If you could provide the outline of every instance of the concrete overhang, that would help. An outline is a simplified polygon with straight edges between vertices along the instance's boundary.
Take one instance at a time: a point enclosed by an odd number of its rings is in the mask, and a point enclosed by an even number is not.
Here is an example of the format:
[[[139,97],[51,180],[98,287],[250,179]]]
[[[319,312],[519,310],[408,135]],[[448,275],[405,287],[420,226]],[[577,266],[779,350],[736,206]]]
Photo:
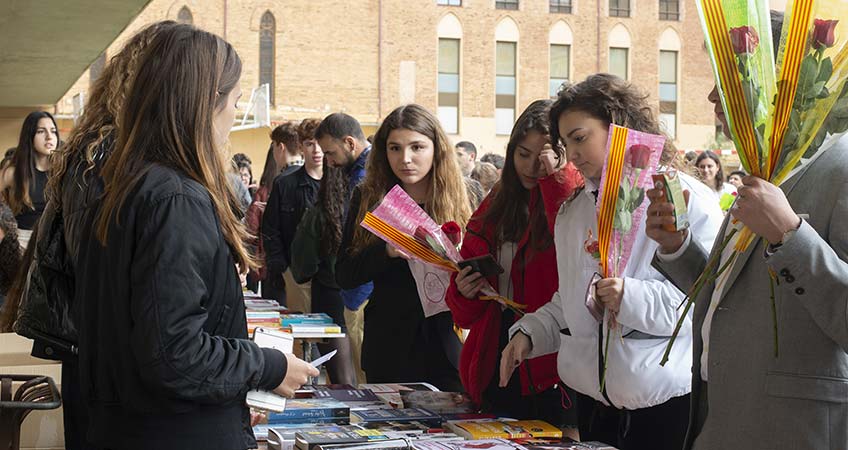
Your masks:
[[[90,65],[117,37],[151,0],[0,0],[0,108],[16,108],[34,107],[56,104]]]

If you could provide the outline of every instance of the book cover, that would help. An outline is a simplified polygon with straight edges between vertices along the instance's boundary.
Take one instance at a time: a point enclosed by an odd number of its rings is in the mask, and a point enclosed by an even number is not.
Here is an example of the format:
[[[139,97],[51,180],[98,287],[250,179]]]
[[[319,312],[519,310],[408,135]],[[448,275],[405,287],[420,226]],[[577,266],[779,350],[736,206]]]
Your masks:
[[[330,444],[318,445],[314,447],[314,450],[407,450],[411,448],[409,441],[406,439],[389,439],[385,440],[371,441],[366,442],[349,444]]]
[[[448,423],[448,428],[457,434],[468,439],[492,439],[496,438],[511,439],[542,438],[562,438],[562,431],[546,422],[539,420],[528,420],[524,421],[457,421]]]
[[[348,423],[350,419],[350,408],[343,403],[330,399],[289,399],[287,403],[284,411],[280,412],[271,413],[268,418],[268,423],[293,422],[325,422]]]
[[[295,440],[296,434],[301,432],[318,430],[337,431],[343,431],[346,426],[342,425],[314,423],[289,423],[285,424],[265,424],[254,426],[254,433],[258,427],[264,428],[267,435],[267,446],[268,450],[294,450]]]
[[[380,400],[371,390],[365,389],[324,389],[320,387],[314,391],[314,398],[331,398],[338,401],[347,403],[350,402],[379,402]]]
[[[284,329],[292,333],[341,333],[341,327],[332,323],[328,324],[300,324],[297,323],[284,326]]]
[[[403,408],[401,409],[389,409],[371,410],[355,411],[351,412],[351,419],[358,422],[405,422],[418,421],[433,426],[439,426],[442,420],[440,416],[430,411],[423,408]]]
[[[400,393],[404,407],[411,408],[424,408],[437,414],[460,414],[475,413],[476,410],[471,399],[467,394],[454,392],[414,391],[402,391]]]
[[[528,450],[617,450],[616,448],[597,441],[578,442],[567,438],[562,441],[552,441],[532,440],[520,443]]]
[[[330,445],[347,444],[365,442],[380,440],[387,440],[388,437],[376,430],[345,426],[338,430],[318,429],[298,432],[295,436],[295,448],[299,450],[312,450],[319,445]]]
[[[283,326],[288,326],[294,324],[333,324],[333,321],[331,317],[325,313],[311,313],[307,314],[281,314],[281,322]]]
[[[446,440],[424,440],[412,441],[412,445],[415,450],[527,450],[517,443],[504,439],[482,439],[480,440],[464,440],[460,441]]]

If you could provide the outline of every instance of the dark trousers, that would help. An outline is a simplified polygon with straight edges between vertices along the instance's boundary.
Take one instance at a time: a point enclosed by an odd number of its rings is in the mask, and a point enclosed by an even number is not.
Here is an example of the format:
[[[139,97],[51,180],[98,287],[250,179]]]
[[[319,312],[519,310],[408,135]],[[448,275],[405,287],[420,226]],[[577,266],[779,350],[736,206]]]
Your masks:
[[[586,395],[577,392],[579,433],[581,441],[600,441],[623,450],[682,450],[688,425],[690,395],[675,397],[662,404],[651,407],[634,410],[621,410],[607,406]]]
[[[82,400],[80,383],[77,362],[62,362],[61,385],[65,446],[66,450],[93,450],[98,448],[88,443],[86,439],[88,424],[88,413]]]
[[[273,275],[269,269],[266,275],[266,280],[262,281],[261,292],[261,298],[268,299],[276,300],[282,306],[286,306],[286,288],[284,279],[282,273],[275,275]]]

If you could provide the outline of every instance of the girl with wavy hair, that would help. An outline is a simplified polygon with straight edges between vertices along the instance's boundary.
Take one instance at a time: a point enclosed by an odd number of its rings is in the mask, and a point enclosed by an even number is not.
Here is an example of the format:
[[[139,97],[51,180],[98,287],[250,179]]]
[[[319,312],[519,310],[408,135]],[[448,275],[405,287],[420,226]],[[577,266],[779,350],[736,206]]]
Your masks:
[[[366,177],[354,192],[345,225],[336,268],[336,280],[342,289],[353,288],[370,281],[374,282],[374,290],[365,309],[365,317],[362,365],[369,382],[400,382],[414,379],[429,382],[446,391],[458,391],[462,389],[457,370],[461,344],[453,328],[453,318],[447,311],[425,319],[415,280],[404,255],[398,250],[359,226],[366,212],[377,204],[391,188],[398,184],[438,223],[453,221],[464,227],[471,214],[465,183],[453,150],[436,117],[420,105],[411,104],[397,108],[385,118],[376,134],[366,168]]]
[[[562,206],[555,216],[554,239],[557,261],[558,288],[547,304],[517,321],[510,329],[511,340],[501,357],[501,385],[505,385],[514,369],[527,358],[557,353],[558,375],[563,382],[577,392],[578,425],[581,440],[598,440],[624,450],[652,448],[660,450],[681,448],[687,428],[691,374],[691,327],[685,327],[678,337],[670,363],[663,367],[658,364],[677,321],[678,307],[685,295],[650,264],[658,245],[645,236],[644,222],[639,223],[629,262],[620,277],[603,279],[594,283],[598,262],[595,256],[597,229],[596,198],[606,154],[609,127],[612,123],[640,131],[660,135],[660,129],[647,98],[628,82],[609,74],[595,74],[580,83],[564,86],[550,111],[551,141],[563,144],[568,159],[584,177],[586,186]],[[697,180],[681,174],[682,184],[690,191],[689,216],[693,234],[705,248],[710,248],[723,217],[708,188]],[[604,362],[602,348],[607,329],[592,316],[585,305],[590,285],[596,290],[595,298],[613,314],[619,323]],[[674,146],[667,140],[660,164],[668,166],[675,156]],[[601,369],[606,364],[605,389],[601,389]]]

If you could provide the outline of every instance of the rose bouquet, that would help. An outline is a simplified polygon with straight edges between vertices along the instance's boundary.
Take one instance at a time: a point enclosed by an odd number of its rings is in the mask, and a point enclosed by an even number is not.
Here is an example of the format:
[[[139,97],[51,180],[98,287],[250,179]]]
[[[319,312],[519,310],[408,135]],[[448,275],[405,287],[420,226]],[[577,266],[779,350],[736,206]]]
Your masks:
[[[768,2],[751,0],[696,0],[709,55],[729,130],[744,168],[748,173],[780,186],[831,147],[838,136],[848,128],[848,36],[839,28],[848,18],[848,3],[842,0],[788,0],[778,48],[773,48]],[[734,223],[705,269],[688,294],[684,310],[661,363],[665,364],[675,338],[692,303],[704,286],[716,281],[732,268],[739,255],[751,250],[758,237],[741,224]],[[770,273],[772,315],[774,319],[774,352],[778,353],[776,301],[774,294],[775,274]],[[733,251],[727,260],[721,260],[722,251],[731,244]]]
[[[597,251],[599,258],[599,272],[602,278],[620,277],[623,273],[630,256],[640,223],[647,207],[645,191],[653,186],[651,177],[656,170],[665,142],[665,137],[640,132],[611,124],[608,135],[607,158],[602,172],[596,209],[598,220],[598,241],[587,246],[586,251]],[[601,377],[601,389],[604,389],[607,355],[612,331],[619,328],[615,316],[611,311],[606,311],[606,331],[604,357],[604,372]],[[599,310],[597,305],[588,305],[590,312]],[[595,318],[603,322],[603,316]]]

